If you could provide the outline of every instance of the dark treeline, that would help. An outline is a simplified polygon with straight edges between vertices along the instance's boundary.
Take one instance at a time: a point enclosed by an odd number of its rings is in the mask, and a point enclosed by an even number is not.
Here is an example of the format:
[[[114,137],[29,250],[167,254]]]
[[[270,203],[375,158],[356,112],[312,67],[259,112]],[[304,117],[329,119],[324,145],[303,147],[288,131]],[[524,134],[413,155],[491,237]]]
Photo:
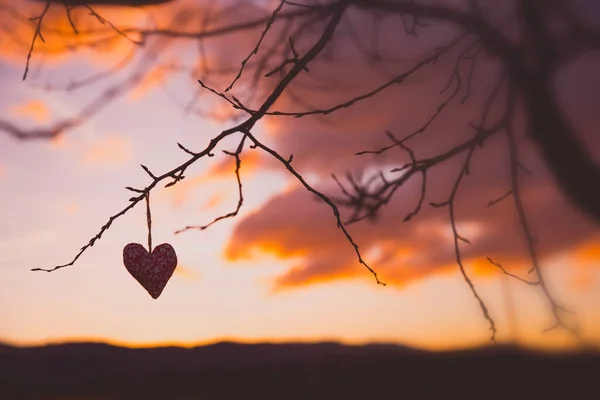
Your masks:
[[[0,347],[0,399],[217,399],[225,398],[248,399],[304,399],[391,398],[474,398],[595,398],[598,394],[597,380],[600,369],[600,353],[543,353],[502,346],[482,349],[436,353],[389,345],[349,346],[333,343],[307,344],[248,344],[221,343],[189,349],[173,347],[135,349],[84,343],[30,348]]]

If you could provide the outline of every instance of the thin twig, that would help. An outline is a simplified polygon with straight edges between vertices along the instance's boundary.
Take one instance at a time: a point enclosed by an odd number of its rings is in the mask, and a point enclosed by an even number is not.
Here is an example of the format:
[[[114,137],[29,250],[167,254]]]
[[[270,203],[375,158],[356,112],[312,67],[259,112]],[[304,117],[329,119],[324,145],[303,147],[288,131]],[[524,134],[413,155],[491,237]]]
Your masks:
[[[42,42],[45,42],[41,30],[43,19],[50,7],[51,3],[50,1],[47,1],[44,8],[42,12],[38,17],[32,18],[32,20],[37,20],[37,24],[35,32],[31,42],[30,48],[27,55],[26,63],[24,73],[22,79],[24,82],[26,79],[29,71],[29,67],[31,58],[34,48],[36,40],[39,37]]]
[[[263,150],[271,155],[283,164],[288,171],[310,192],[314,194],[327,204],[329,205],[332,210],[337,223],[338,228],[341,229],[348,242],[352,245],[358,258],[359,263],[366,267],[369,272],[374,276],[377,284],[385,286],[385,282],[379,280],[378,274],[364,261],[357,245],[343,223],[341,219],[340,213],[338,208],[330,198],[321,192],[313,188],[295,169],[288,160],[285,159],[274,150],[257,140],[250,132],[245,132],[253,142],[255,146]]]
[[[537,281],[547,300],[550,306],[555,322],[553,326],[544,331],[548,331],[560,327],[564,328],[577,339],[581,340],[580,334],[577,326],[571,326],[564,321],[561,311],[567,311],[556,302],[546,283],[545,278],[539,260],[535,246],[536,241],[532,234],[521,196],[521,192],[519,178],[519,173],[518,150],[512,126],[513,125],[509,125],[506,131],[506,136],[509,146],[509,157],[511,176],[511,181],[514,204],[518,217],[526,244],[529,257],[532,264],[532,268],[536,273],[537,277]]]
[[[152,222],[151,218],[150,201],[150,191],[149,191],[145,193],[146,205],[147,222],[148,230],[148,252],[152,254],[152,241],[151,228]]]
[[[95,17],[102,25],[107,25],[117,33],[134,44],[138,45],[142,45],[144,43],[142,39],[142,41],[138,41],[132,38],[125,32],[121,30],[109,21],[100,15],[93,9],[89,5],[85,4],[83,6],[90,11],[91,15]]]
[[[488,207],[491,206],[495,205],[499,203],[508,197],[513,194],[512,190],[508,190],[506,193],[499,197],[495,199],[489,201],[487,204]]]
[[[540,284],[539,281],[530,281],[522,278],[509,272],[499,263],[493,260],[490,257],[486,257],[488,261],[488,262],[497,267],[506,275],[522,282],[527,284],[531,286],[536,286]]]
[[[241,140],[236,151],[234,153],[223,151],[228,155],[235,157],[235,172],[238,189],[238,201],[235,210],[226,214],[219,216],[214,219],[209,223],[205,225],[200,226],[196,225],[189,225],[182,229],[175,231],[175,235],[192,229],[204,230],[221,220],[236,217],[241,208],[244,200],[243,196],[242,183],[240,175],[241,164],[241,160],[240,155],[243,149],[245,140],[248,135],[244,135]]]
[[[266,21],[265,27],[257,43],[251,53],[242,61],[240,69],[238,73],[234,79],[231,83],[225,90],[225,93],[232,89],[237,80],[241,77],[246,64],[251,58],[254,55],[258,52],[261,44],[269,30],[275,21],[278,13],[280,12],[285,2],[281,0],[279,4],[275,9],[272,14],[270,19]]]
[[[289,116],[298,118],[311,115],[328,115],[336,111],[353,106],[357,103],[372,97],[393,86],[401,83],[425,66],[431,64],[462,40],[466,35],[464,34],[459,36],[448,44],[440,48],[431,55],[422,59],[409,69],[397,75],[383,84],[367,92],[346,101],[330,107],[321,109],[314,109],[307,111],[290,112],[286,111],[271,111],[267,115],[282,116]],[[250,112],[254,111],[244,106],[244,109]]]

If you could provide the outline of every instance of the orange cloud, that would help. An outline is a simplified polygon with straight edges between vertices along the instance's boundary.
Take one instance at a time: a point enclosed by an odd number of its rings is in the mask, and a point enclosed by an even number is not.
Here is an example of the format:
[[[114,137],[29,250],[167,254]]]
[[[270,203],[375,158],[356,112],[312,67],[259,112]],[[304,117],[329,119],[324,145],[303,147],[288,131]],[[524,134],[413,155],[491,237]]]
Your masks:
[[[70,215],[74,215],[79,214],[80,210],[80,209],[79,205],[73,202],[68,202],[64,204],[61,206],[63,212]]]
[[[66,138],[64,134],[60,134],[50,139],[50,146],[54,149],[61,149],[65,148],[66,144]]]
[[[85,8],[79,7],[72,10],[71,18],[80,34],[75,33],[64,7],[53,3],[44,17],[42,31],[45,41],[36,40],[34,50],[33,63],[36,55],[45,54],[45,62],[65,61],[73,56],[72,49],[92,49],[87,60],[94,65],[103,60],[114,60],[122,57],[131,46],[131,42],[124,37],[110,31],[110,26],[102,23]],[[0,57],[21,65],[24,57],[29,49],[38,22],[28,18],[40,16],[45,5],[41,3],[20,1],[17,8],[15,1],[0,0],[0,17],[2,25],[4,39],[0,48]],[[135,26],[144,23],[146,16],[143,11],[130,7],[121,8],[93,7],[98,15],[116,26]],[[128,34],[132,40],[140,40],[134,33]]]
[[[581,246],[576,250],[574,255],[577,261],[582,264],[586,265],[595,263],[600,265],[600,241],[596,240],[595,241],[591,241]]]
[[[327,283],[345,279],[355,278],[356,274],[352,272],[348,269],[337,271],[326,270],[324,274],[307,274],[304,266],[300,265],[301,266],[295,266],[290,268],[287,273],[276,278],[271,289],[271,293],[277,293],[286,290],[298,288],[304,286]]]
[[[222,193],[214,193],[209,199],[202,207],[202,209],[210,210],[222,204],[224,200],[224,197]]]
[[[186,279],[193,280],[197,278],[198,277],[198,273],[194,270],[187,267],[179,263],[176,268],[174,272],[174,275],[181,278]]]
[[[569,288],[574,291],[579,292],[587,292],[596,287],[598,283],[595,279],[594,275],[588,270],[580,267],[575,269],[569,279],[568,284]]]
[[[208,181],[206,174],[202,174],[194,177],[187,177],[183,180],[179,182],[174,186],[169,188],[167,191],[161,192],[170,199],[171,203],[174,207],[178,207],[184,204],[188,200],[190,193],[202,184]]]
[[[172,206],[177,207],[183,205],[194,191],[208,184],[212,181],[225,179],[235,181],[235,159],[230,156],[225,156],[219,161],[214,163],[208,171],[199,175],[187,178],[163,193],[170,198]],[[242,179],[247,178],[265,164],[265,156],[260,151],[254,150],[244,150],[241,155],[242,164],[241,165],[240,175]],[[223,200],[220,194],[214,194],[207,204],[207,207],[213,207]]]
[[[125,163],[131,158],[131,139],[118,135],[110,135],[101,139],[90,147],[85,153],[83,157],[85,164],[92,165],[116,165]]]
[[[240,114],[240,111],[235,109],[228,103],[216,103],[209,112],[208,115],[211,119],[214,119],[215,121],[223,123],[228,121]]]
[[[464,265],[470,269],[468,270],[476,276],[481,277],[487,277],[496,276],[502,272],[498,267],[493,265],[486,259],[480,258],[482,259],[476,259],[468,260],[464,261]],[[521,270],[522,259],[517,268],[516,269],[514,261],[507,264],[511,266],[511,270],[517,269]]]
[[[24,103],[10,106],[10,111],[13,115],[17,116],[30,118],[37,122],[43,123],[48,121],[50,117],[50,111],[44,102],[40,100],[31,100]]]
[[[171,70],[175,69],[174,65],[157,65],[144,75],[140,83],[136,85],[135,89],[130,92],[129,98],[132,100],[138,100],[143,97],[147,94],[152,90],[164,84],[168,80],[169,76]]]
[[[251,18],[265,15],[265,10],[249,1],[233,9],[227,1],[217,2],[210,0],[179,0],[153,6],[129,7],[102,6],[90,4],[95,14],[85,7],[77,7],[71,10],[70,19],[64,7],[59,4],[52,4],[43,18],[42,33],[45,40],[36,40],[32,60],[33,65],[43,53],[45,63],[67,62],[76,58],[93,66],[113,64],[124,58],[134,46],[145,45],[139,47],[140,53],[150,50],[162,59],[171,49],[181,55],[182,46],[172,45],[174,38],[152,34],[143,38],[138,30],[177,30],[183,32],[195,32],[204,28],[209,29],[215,27],[215,16],[227,7],[227,18],[219,18],[219,23],[233,23]],[[3,40],[0,49],[0,58],[21,66],[29,50],[38,22],[32,19],[40,15],[45,6],[44,2],[0,0],[0,34]],[[254,44],[255,37],[245,32],[231,41],[231,35],[224,39],[214,37],[208,45],[206,53],[211,55],[210,68],[221,65],[223,60],[230,60],[232,54],[240,54],[238,48],[242,47],[244,55],[248,53]],[[187,41],[195,51],[198,47],[193,41]],[[255,32],[260,32],[261,27],[257,27]],[[209,60],[204,60],[201,65],[205,65]]]
[[[269,160],[261,150],[251,149],[247,148],[240,154],[241,164],[240,174],[247,175],[253,173],[261,167]],[[217,163],[211,168],[210,175],[213,177],[218,177],[220,178],[234,175],[235,167],[236,166],[234,157],[228,156]]]
[[[258,211],[239,222],[226,248],[226,257],[231,261],[256,258],[266,254],[273,255],[284,261],[295,260],[294,266],[277,277],[274,282],[276,288],[301,286],[319,282],[352,278],[371,279],[369,272],[358,263],[355,252],[337,227],[331,209],[301,188],[274,197]],[[402,223],[404,215],[415,205],[407,202],[415,198],[406,198],[407,204],[397,203],[384,209],[382,215],[376,222],[366,221],[348,227],[364,258],[384,281],[399,286],[440,273],[456,272],[455,252],[446,209],[427,209],[408,223]],[[487,202],[491,197],[491,190],[468,190],[465,186],[466,195],[462,197],[457,218],[461,233],[470,239],[471,244],[461,243],[461,252],[465,267],[469,273],[482,277],[502,273],[495,267],[487,262],[488,256],[513,273],[524,274],[530,266],[520,227],[510,201],[487,208]],[[551,256],[574,250],[597,231],[591,222],[584,219],[565,203],[564,198],[555,194],[552,186],[544,185],[533,189],[525,190],[523,194],[529,209],[530,220],[539,241],[537,248],[543,262]],[[580,253],[597,255],[595,247]],[[410,184],[406,189],[410,193]]]

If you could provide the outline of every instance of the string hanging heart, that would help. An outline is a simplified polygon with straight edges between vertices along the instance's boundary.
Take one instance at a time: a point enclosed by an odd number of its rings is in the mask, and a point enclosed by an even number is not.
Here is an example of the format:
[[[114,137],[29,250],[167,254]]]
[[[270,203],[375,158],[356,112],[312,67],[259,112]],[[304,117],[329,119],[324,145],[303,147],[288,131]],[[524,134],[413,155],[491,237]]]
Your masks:
[[[152,250],[151,219],[150,204],[149,200],[150,192],[146,192],[146,205],[148,232],[148,251],[140,243],[130,243],[125,246],[123,250],[123,261],[125,266],[128,271],[141,285],[150,295],[153,299],[157,299],[161,294],[170,278],[173,274],[177,265],[177,257],[175,251],[171,245],[167,243],[160,244]]]

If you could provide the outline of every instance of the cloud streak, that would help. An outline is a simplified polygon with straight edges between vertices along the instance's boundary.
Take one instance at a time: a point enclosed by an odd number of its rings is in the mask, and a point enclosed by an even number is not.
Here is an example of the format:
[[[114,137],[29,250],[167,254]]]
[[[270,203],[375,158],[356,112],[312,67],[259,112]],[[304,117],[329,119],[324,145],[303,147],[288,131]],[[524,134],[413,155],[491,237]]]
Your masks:
[[[89,146],[85,151],[83,155],[83,161],[85,165],[95,166],[106,165],[120,165],[124,164],[131,159],[132,145],[131,139],[120,135],[113,134],[99,139]]]
[[[50,111],[44,102],[40,100],[31,100],[24,103],[11,106],[9,112],[14,115],[19,117],[32,118],[35,122],[42,123],[47,122],[50,118]]]

